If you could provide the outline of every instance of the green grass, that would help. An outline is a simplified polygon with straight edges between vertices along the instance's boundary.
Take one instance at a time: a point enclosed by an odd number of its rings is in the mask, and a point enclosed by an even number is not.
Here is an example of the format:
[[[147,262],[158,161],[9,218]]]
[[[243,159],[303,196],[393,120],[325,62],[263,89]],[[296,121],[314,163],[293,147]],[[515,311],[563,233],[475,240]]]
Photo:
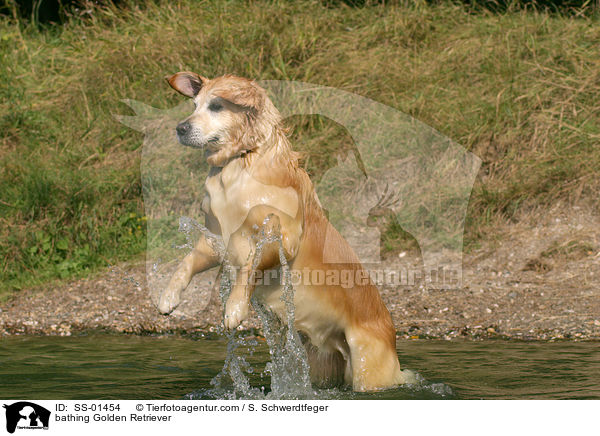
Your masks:
[[[82,17],[73,16],[61,26],[40,28],[2,16],[0,23],[0,293],[41,284],[51,280],[87,274],[105,265],[138,256],[146,248],[139,165],[142,135],[117,122],[111,114],[132,112],[118,100],[129,97],[160,108],[171,108],[182,99],[166,86],[162,77],[179,70],[193,70],[209,77],[230,73],[259,79],[298,80],[336,87],[374,99],[416,117],[480,156],[484,161],[469,205],[467,241],[473,241],[492,236],[497,222],[514,218],[519,211],[547,206],[559,200],[567,204],[586,202],[598,205],[600,162],[600,56],[600,27],[597,13],[584,16],[509,10],[503,14],[473,13],[452,3],[351,7],[314,1],[286,2],[196,1],[184,0],[177,2],[158,1],[121,8],[96,8]],[[305,166],[318,178],[336,150],[352,146],[348,134],[336,123],[316,117],[293,117],[295,147],[306,154]],[[385,247],[393,250],[394,233],[401,230],[392,228]]]

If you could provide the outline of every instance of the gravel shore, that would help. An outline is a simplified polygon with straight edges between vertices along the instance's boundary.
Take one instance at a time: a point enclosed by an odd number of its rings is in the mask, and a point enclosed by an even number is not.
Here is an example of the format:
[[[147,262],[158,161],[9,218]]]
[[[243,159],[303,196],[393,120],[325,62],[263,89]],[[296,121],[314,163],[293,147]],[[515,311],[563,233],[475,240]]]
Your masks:
[[[499,338],[533,340],[600,340],[600,222],[590,214],[563,216],[557,213],[534,225],[516,224],[500,230],[502,237],[464,255],[462,287],[451,290],[430,289],[421,284],[401,287],[382,286],[381,295],[392,314],[399,338],[436,338],[443,339],[466,338]],[[221,320],[221,305],[214,285],[215,270],[198,276],[183,296],[184,301],[172,315],[164,316],[157,312],[145,283],[145,266],[142,262],[114,267],[96,276],[49,288],[28,290],[16,293],[14,298],[0,305],[0,335],[30,334],[67,336],[90,330],[139,334],[158,333],[180,333],[184,334],[215,331]],[[419,253],[400,253],[386,259],[382,268],[396,268],[420,264]],[[242,324],[242,328],[260,328],[259,321],[253,316]]]

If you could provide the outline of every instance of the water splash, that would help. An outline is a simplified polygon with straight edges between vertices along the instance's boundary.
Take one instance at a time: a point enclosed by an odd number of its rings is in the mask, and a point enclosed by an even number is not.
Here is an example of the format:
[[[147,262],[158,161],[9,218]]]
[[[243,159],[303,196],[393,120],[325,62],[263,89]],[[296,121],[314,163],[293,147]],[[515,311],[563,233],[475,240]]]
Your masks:
[[[210,230],[200,223],[192,218],[185,216],[181,216],[179,220],[179,226],[178,231],[184,234],[186,239],[186,243],[175,248],[182,249],[193,249],[194,243],[193,232],[198,231],[203,234],[206,239],[213,249],[219,256],[220,262],[224,261],[226,252],[223,239],[221,236],[211,232]]]
[[[260,378],[270,377],[270,386],[254,387],[251,382],[251,378],[256,375],[256,369],[247,359],[244,352],[252,355],[258,343],[254,337],[245,337],[245,333],[237,330],[226,331],[222,324],[217,332],[227,339],[226,355],[222,369],[210,382],[211,388],[198,391],[185,395],[190,399],[208,398],[215,399],[342,399],[370,397],[385,398],[391,395],[396,396],[409,397],[454,398],[455,394],[450,387],[442,383],[430,383],[419,374],[408,370],[403,371],[409,375],[412,382],[394,389],[375,393],[355,393],[348,389],[313,389],[310,380],[309,366],[305,348],[299,335],[294,326],[295,320],[294,289],[289,265],[285,253],[281,231],[272,214],[263,221],[262,226],[255,226],[253,235],[248,235],[255,249],[249,256],[252,260],[251,277],[257,270],[265,248],[271,244],[277,244],[280,265],[276,273],[282,288],[280,299],[284,303],[285,313],[281,319],[258,298],[253,296],[251,303],[261,322],[264,337],[269,349],[270,361],[266,363]],[[209,231],[206,227],[189,217],[180,217],[179,231],[185,233],[187,243],[183,247],[193,247],[193,232],[200,231],[219,255],[222,265],[222,269],[219,293],[223,310],[237,277],[237,269],[229,261],[222,237]]]
[[[234,330],[226,334],[228,339],[227,354],[223,369],[211,383],[215,389],[214,393],[224,393],[226,398],[237,398],[290,399],[313,398],[315,394],[310,383],[308,359],[300,337],[294,326],[295,320],[294,292],[289,266],[286,258],[279,227],[270,223],[274,216],[267,216],[261,228],[255,227],[256,234],[250,236],[254,246],[251,276],[256,272],[266,246],[272,244],[278,244],[280,265],[278,275],[281,281],[282,291],[281,299],[285,306],[285,324],[266,306],[258,299],[253,297],[250,301],[262,324],[263,333],[269,349],[271,361],[267,363],[264,373],[270,375],[271,380],[270,391],[266,394],[264,387],[260,389],[251,387],[247,374],[253,373],[254,369],[237,350],[242,346],[253,346]],[[220,287],[220,296],[224,309],[236,277],[236,270],[229,261],[223,248],[222,273]],[[229,384],[230,390],[222,389]]]

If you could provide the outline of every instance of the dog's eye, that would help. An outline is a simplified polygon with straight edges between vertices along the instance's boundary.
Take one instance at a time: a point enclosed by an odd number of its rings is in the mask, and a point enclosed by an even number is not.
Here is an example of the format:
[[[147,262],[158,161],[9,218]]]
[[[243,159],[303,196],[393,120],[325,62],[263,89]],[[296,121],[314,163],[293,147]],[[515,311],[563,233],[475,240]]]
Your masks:
[[[220,102],[216,101],[211,101],[208,107],[209,110],[214,112],[218,112],[222,110],[223,108],[223,106]]]

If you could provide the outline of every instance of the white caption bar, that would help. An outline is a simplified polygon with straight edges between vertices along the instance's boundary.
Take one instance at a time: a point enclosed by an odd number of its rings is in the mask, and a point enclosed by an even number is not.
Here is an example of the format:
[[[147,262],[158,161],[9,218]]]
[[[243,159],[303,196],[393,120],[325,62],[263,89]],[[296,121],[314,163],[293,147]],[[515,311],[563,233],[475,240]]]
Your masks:
[[[77,435],[94,436],[142,434],[147,435],[192,434],[196,435],[211,434],[275,435],[301,434],[311,436],[310,431],[321,433],[332,431],[336,434],[358,434],[369,436],[374,432],[390,434],[480,435],[531,434],[584,434],[594,429],[599,401],[400,401],[394,400],[372,401],[264,401],[256,400],[222,401],[148,400],[76,401],[16,400],[0,400],[4,407],[0,424],[0,434],[12,434],[23,436]]]

